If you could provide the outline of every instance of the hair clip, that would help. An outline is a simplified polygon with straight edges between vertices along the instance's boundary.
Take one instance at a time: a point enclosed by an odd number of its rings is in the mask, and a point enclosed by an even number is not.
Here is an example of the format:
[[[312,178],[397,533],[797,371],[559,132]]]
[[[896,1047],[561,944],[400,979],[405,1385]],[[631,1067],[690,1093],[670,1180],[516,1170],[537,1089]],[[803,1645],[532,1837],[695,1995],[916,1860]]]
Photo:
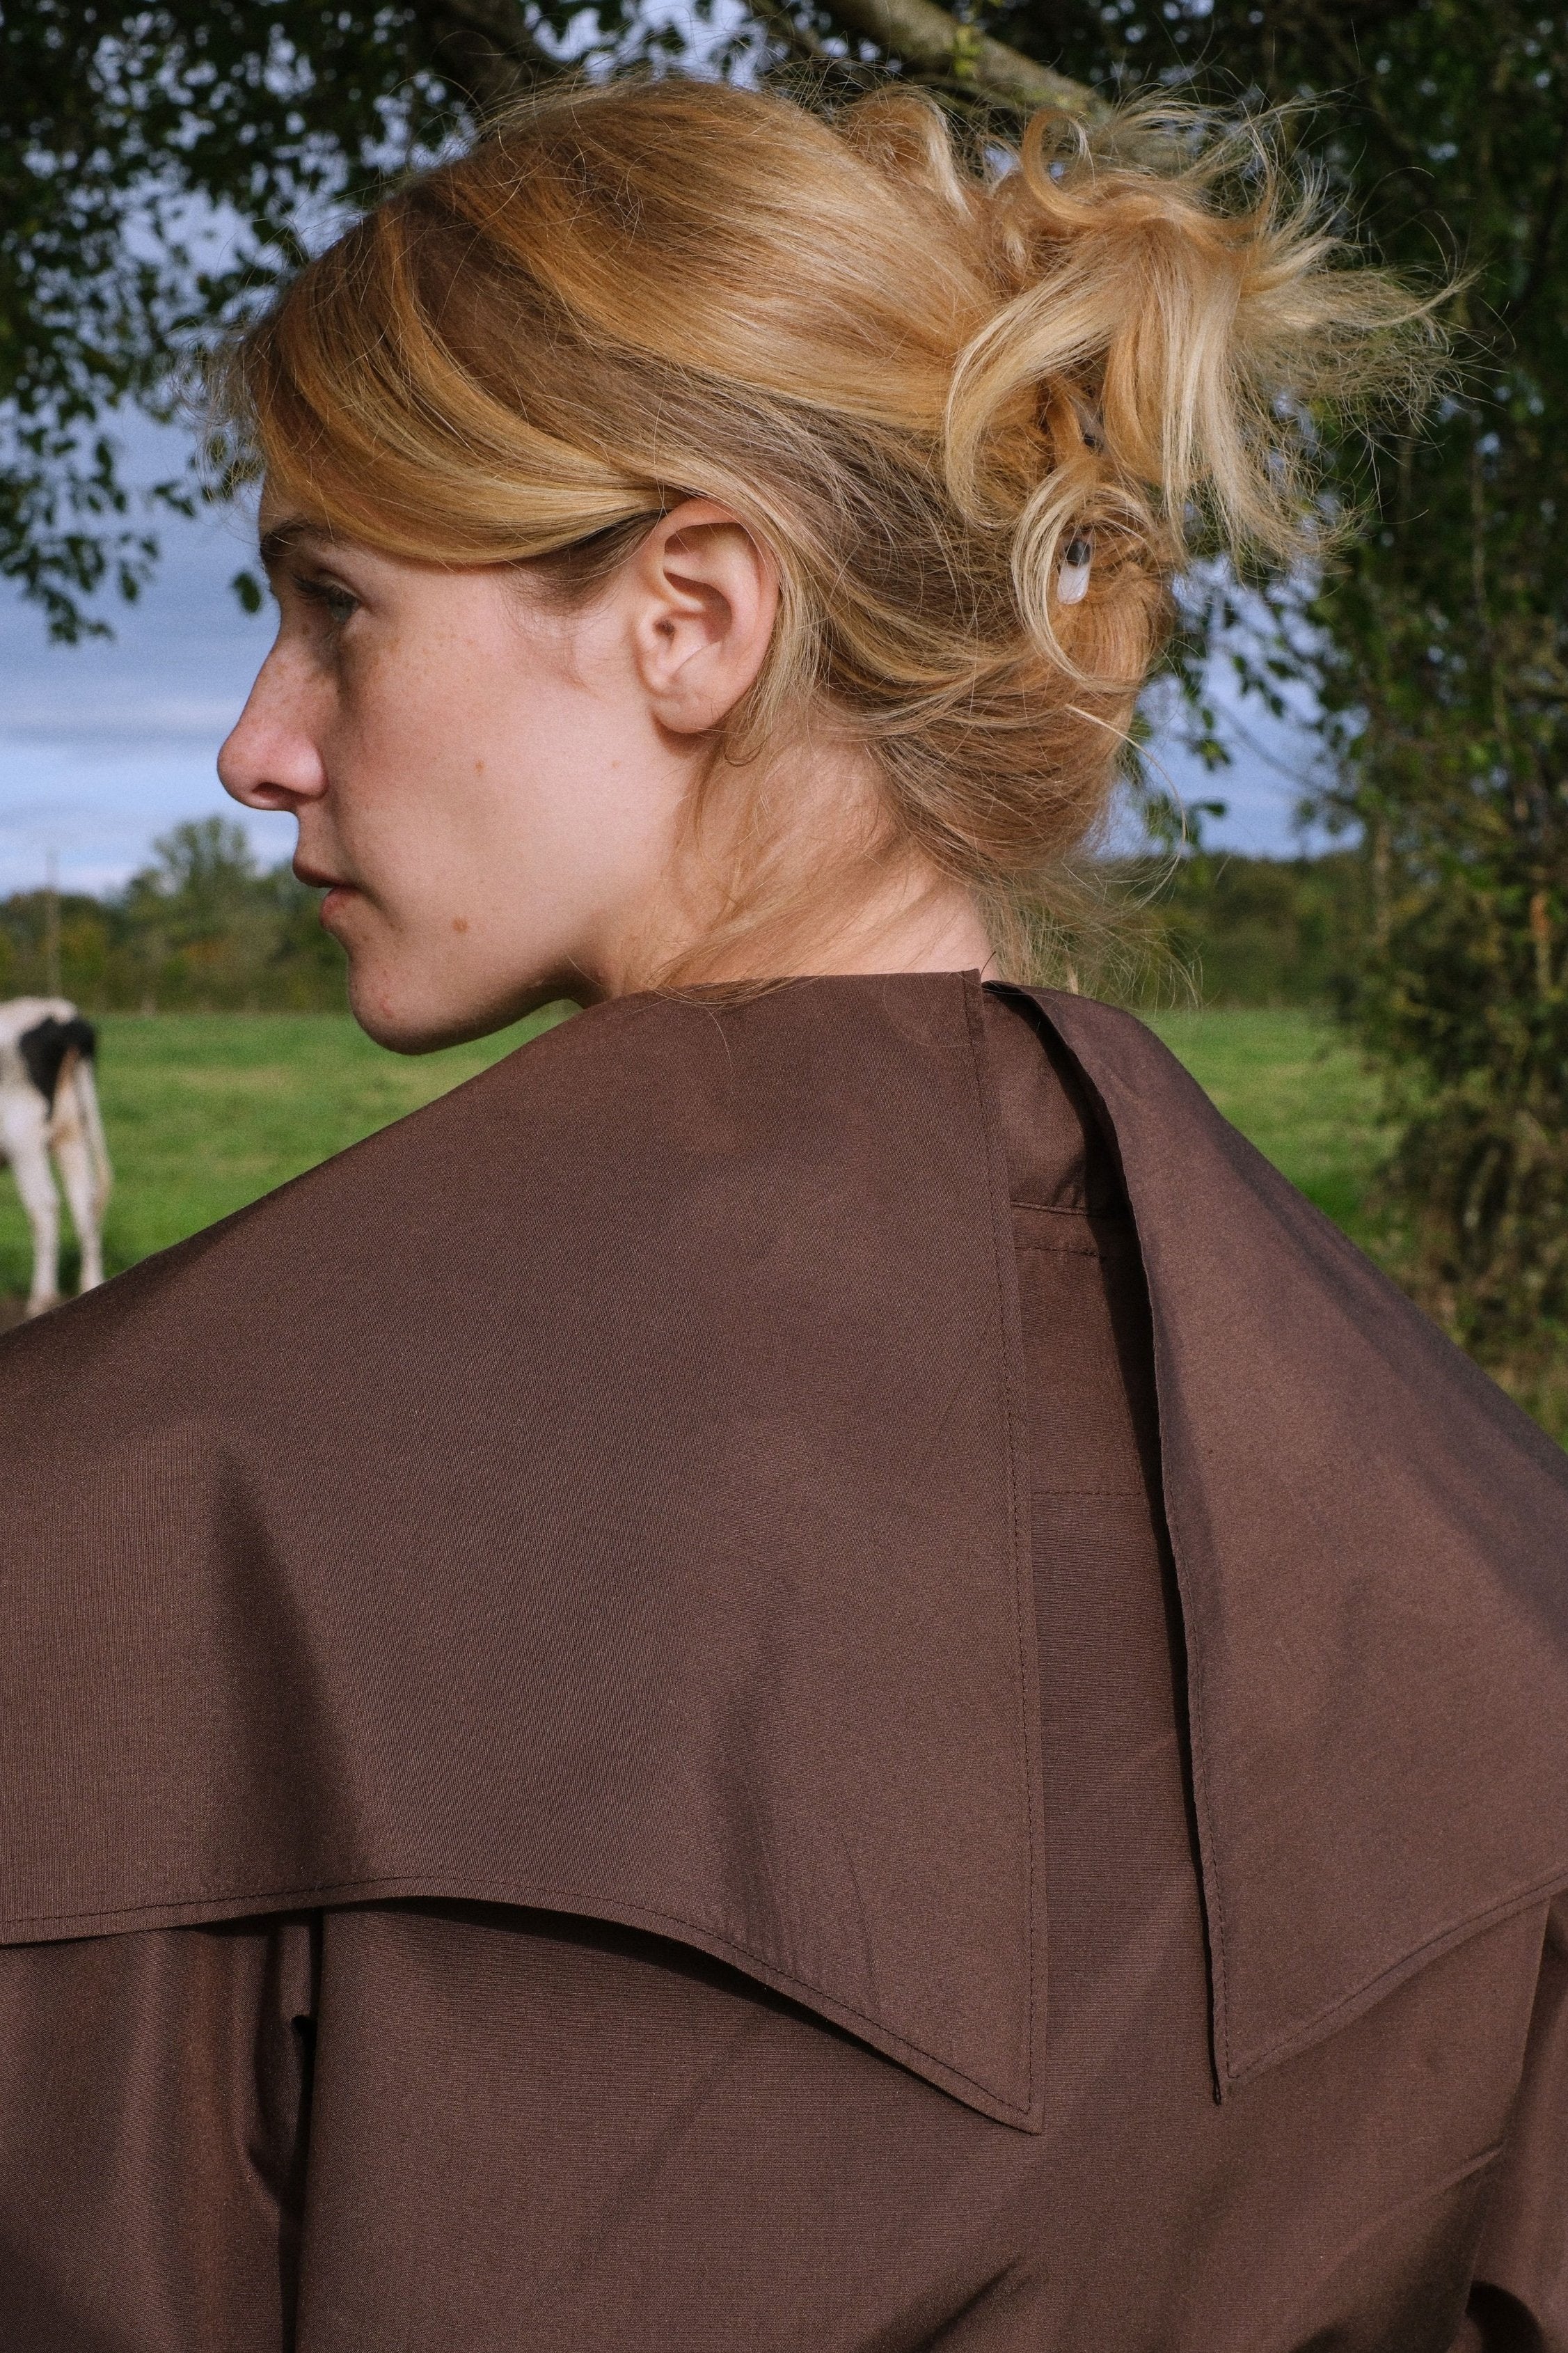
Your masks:
[[[1063,605],[1076,604],[1085,597],[1089,586],[1093,550],[1091,536],[1078,533],[1068,542],[1058,578],[1058,599]]]

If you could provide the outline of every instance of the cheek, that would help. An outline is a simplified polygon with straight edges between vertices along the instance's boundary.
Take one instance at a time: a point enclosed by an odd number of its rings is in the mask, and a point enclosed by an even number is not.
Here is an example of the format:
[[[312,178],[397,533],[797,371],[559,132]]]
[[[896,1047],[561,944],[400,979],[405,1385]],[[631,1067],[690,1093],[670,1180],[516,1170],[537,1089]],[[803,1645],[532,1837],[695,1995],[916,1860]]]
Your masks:
[[[403,976],[489,973],[497,962],[552,952],[637,890],[649,863],[647,751],[612,684],[521,638],[510,608],[496,627],[476,591],[458,590],[473,600],[461,626],[401,633],[378,646],[369,637],[345,666],[331,763],[342,867],[368,901],[333,925],[369,976],[388,953],[405,961]]]
[[[469,681],[453,678],[434,662],[394,647],[345,662],[342,692],[327,753],[338,826],[363,849],[388,856],[401,847],[415,867],[438,853],[443,841],[458,832],[472,798],[471,785],[489,766],[483,742],[485,699]]]
[[[534,730],[479,681],[456,694],[449,679],[433,680],[416,666],[390,659],[365,666],[345,702],[331,751],[332,822],[345,872],[368,898],[358,944],[368,953],[381,916],[405,946],[457,948],[515,895],[521,876],[537,870],[541,849],[541,797],[529,743]],[[343,943],[355,945],[352,923],[344,919]]]
[[[402,842],[411,861],[505,858],[557,839],[584,805],[584,765],[593,765],[594,728],[584,709],[587,698],[568,681],[522,677],[482,646],[461,645],[445,658],[399,659],[395,651],[366,664],[345,701],[343,724],[334,754],[344,801],[389,849]]]
[[[357,649],[344,658],[331,750],[335,782],[343,795],[368,807],[418,797],[436,759],[459,733],[461,699],[449,693],[435,665],[395,643],[388,648]]]

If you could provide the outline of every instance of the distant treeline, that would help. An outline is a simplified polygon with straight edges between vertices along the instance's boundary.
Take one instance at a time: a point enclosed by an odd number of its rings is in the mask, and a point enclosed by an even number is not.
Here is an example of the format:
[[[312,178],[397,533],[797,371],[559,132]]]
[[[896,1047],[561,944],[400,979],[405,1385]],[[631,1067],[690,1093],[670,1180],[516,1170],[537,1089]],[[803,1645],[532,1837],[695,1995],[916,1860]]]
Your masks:
[[[260,869],[238,824],[216,818],[178,826],[153,845],[153,862],[111,896],[35,891],[0,901],[0,997],[60,993],[94,1011],[254,1010],[337,1009],[345,1005],[342,951],[317,924],[320,892],[298,882],[287,866]]]
[[[153,862],[110,897],[37,890],[0,902],[0,997],[60,992],[91,1010],[337,1010],[345,1004],[342,953],[316,922],[319,893],[296,881],[287,866],[260,869],[238,824],[216,818],[179,826],[153,845]],[[1352,964],[1363,904],[1364,863],[1353,851],[1285,861],[1205,851],[1184,858],[1156,880],[1139,877],[1131,893],[1142,911],[1130,924],[1149,946],[1145,986],[1132,993],[1179,1003],[1192,987],[1203,1002],[1218,1006],[1328,1006]]]
[[[1146,910],[1157,949],[1150,965],[1149,988],[1168,1000],[1190,983],[1204,1004],[1224,1007],[1339,1006],[1350,990],[1367,918],[1367,866],[1358,850],[1340,850],[1314,858],[1275,860],[1204,850],[1184,857],[1152,885]]]

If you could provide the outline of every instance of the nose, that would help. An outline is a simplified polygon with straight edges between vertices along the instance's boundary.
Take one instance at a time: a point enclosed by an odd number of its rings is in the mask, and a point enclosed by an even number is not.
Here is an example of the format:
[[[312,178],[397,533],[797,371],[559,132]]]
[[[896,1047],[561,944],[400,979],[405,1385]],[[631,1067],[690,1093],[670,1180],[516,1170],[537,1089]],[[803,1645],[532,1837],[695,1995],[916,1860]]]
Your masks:
[[[220,782],[231,797],[250,808],[295,811],[301,803],[322,797],[328,786],[324,763],[310,723],[310,697],[281,647],[274,649],[262,668],[237,722],[220,749],[216,765]]]

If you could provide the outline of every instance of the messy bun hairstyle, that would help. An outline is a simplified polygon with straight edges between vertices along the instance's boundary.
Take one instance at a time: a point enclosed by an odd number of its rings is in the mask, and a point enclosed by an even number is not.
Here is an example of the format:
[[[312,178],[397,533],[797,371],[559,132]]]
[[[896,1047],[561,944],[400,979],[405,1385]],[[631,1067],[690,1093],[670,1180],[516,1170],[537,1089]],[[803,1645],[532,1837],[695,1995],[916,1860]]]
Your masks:
[[[1136,700],[1167,632],[1171,580],[1198,542],[1287,560],[1312,541],[1310,422],[1314,402],[1353,398],[1407,362],[1413,303],[1377,272],[1346,265],[1306,195],[1287,192],[1255,133],[1209,136],[1191,121],[1126,112],[1088,134],[1058,115],[1037,115],[1015,150],[966,141],[931,100],[891,88],[825,117],[785,97],[676,78],[548,92],[496,123],[471,151],[397,191],[305,269],[235,353],[221,398],[229,425],[281,495],[331,529],[424,562],[527,565],[554,597],[586,598],[662,512],[692,493],[729,505],[773,554],[782,578],[781,613],[763,673],[729,724],[706,792],[747,796],[744,822],[727,826],[721,913],[695,950],[649,981],[773,969],[879,865],[920,856],[973,892],[1006,969],[1028,977],[1059,878],[1107,814]],[[868,748],[879,787],[847,876],[805,857],[770,779],[769,748],[816,729]]]

